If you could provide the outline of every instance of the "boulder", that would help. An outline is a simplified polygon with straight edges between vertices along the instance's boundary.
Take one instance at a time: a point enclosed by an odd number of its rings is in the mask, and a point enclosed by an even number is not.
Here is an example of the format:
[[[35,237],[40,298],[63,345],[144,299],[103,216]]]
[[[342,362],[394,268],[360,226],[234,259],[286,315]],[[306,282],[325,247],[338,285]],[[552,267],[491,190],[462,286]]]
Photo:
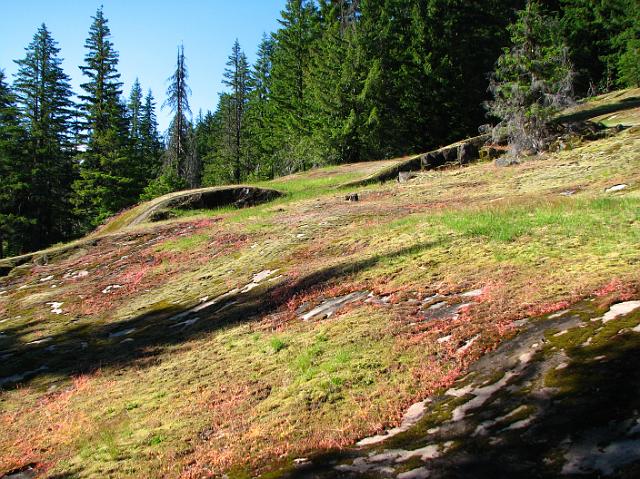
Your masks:
[[[505,167],[512,166],[520,164],[520,161],[515,157],[510,155],[506,155],[495,159],[494,164],[499,167]]]
[[[422,169],[434,169],[440,166],[444,165],[445,161],[446,161],[444,156],[442,152],[438,150],[424,154],[421,158],[422,162]]]
[[[445,160],[445,163],[450,163],[457,162],[459,157],[459,147],[450,147],[442,150],[443,155]]]
[[[404,183],[409,181],[417,176],[416,172],[405,171],[401,171],[398,175],[398,182],[400,183]]]
[[[468,143],[464,143],[458,147],[457,157],[457,161],[462,165],[467,164],[479,158],[479,151],[476,145],[475,145],[470,142]]]
[[[480,161],[488,161],[493,160],[501,156],[505,152],[503,151],[491,146],[485,146],[480,148],[478,153]]]
[[[359,198],[358,193],[351,193],[347,195],[346,194],[345,199],[346,201],[355,202],[359,201]]]

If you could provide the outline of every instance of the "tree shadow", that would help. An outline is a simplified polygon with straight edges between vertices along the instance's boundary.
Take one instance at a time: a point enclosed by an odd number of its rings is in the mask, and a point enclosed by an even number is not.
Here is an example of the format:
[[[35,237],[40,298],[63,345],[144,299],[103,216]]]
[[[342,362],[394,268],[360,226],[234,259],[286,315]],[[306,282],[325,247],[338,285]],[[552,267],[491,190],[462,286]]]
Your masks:
[[[264,283],[250,291],[223,295],[223,299],[198,311],[194,311],[170,305],[149,313],[115,323],[95,325],[90,318],[77,319],[61,333],[53,335],[40,342],[25,342],[24,338],[34,326],[34,322],[23,323],[18,326],[3,328],[3,349],[0,353],[0,391],[21,384],[27,385],[42,377],[46,377],[49,382],[64,379],[71,375],[86,373],[99,369],[118,369],[135,362],[142,367],[151,363],[162,354],[165,349],[197,337],[207,335],[230,325],[257,320],[264,315],[275,311],[284,305],[296,294],[339,280],[387,261],[434,247],[439,242],[427,242],[385,254],[377,255],[357,261],[348,261],[316,271],[286,283]]]
[[[395,475],[386,474],[375,469],[356,471],[335,470],[336,464],[349,464],[358,458],[367,458],[384,450],[415,450],[431,444],[450,444],[451,448],[440,457],[424,461],[417,459],[406,462],[405,472],[412,468],[426,467],[430,478],[442,479],[553,478],[562,477],[599,478],[603,477],[630,478],[640,477],[640,338],[636,332],[614,336],[602,346],[585,348],[580,346],[566,349],[572,360],[566,368],[556,369],[542,361],[533,361],[512,381],[479,408],[471,412],[461,421],[436,421],[428,415],[412,429],[376,447],[330,451],[310,457],[311,461],[308,465],[284,472],[279,476],[291,479],[322,479],[344,477],[396,477],[398,470],[404,463],[390,461]],[[554,389],[542,386],[540,379],[552,372]],[[428,407],[436,408],[452,398],[440,395]],[[503,418],[511,412],[524,411],[523,405],[529,413],[509,420]],[[440,430],[430,434],[426,431],[439,426]],[[486,433],[476,433],[483,427]]]
[[[619,103],[598,106],[590,109],[561,116],[557,118],[557,122],[565,123],[585,121],[602,115],[613,113],[638,107],[640,107],[640,97],[631,97],[621,100]]]

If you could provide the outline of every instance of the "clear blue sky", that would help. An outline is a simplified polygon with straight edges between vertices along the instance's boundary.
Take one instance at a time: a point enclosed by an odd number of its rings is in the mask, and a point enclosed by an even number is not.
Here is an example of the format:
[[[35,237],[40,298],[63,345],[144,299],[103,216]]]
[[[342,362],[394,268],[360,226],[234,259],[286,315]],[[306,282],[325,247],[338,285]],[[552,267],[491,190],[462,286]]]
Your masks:
[[[191,107],[195,118],[199,110],[214,110],[218,94],[223,88],[221,81],[226,61],[236,36],[252,63],[263,32],[270,33],[278,28],[277,20],[286,0],[6,0],[2,0],[2,14],[0,18],[0,66],[12,82],[16,68],[13,60],[24,57],[24,49],[29,43],[39,25],[44,22],[58,43],[65,71],[71,78],[74,91],[78,94],[83,78],[78,66],[82,64],[85,54],[84,45],[93,16],[100,5],[104,5],[104,14],[109,21],[114,45],[120,56],[119,70],[127,97],[135,77],[139,77],[144,91],[151,88],[158,104],[158,117],[162,131],[169,125],[169,111],[159,109],[165,98],[166,80],[174,70],[178,44],[184,43],[186,62],[190,76],[189,84],[192,90]]]

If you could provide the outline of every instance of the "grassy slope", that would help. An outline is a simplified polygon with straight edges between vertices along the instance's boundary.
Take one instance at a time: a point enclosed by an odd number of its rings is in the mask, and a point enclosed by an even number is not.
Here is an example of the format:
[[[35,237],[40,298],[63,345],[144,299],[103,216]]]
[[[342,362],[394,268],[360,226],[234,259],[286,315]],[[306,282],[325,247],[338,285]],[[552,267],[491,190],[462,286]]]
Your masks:
[[[268,182],[270,186],[290,194],[275,202],[243,210],[200,211],[176,220],[123,230],[101,238],[68,257],[0,283],[0,379],[33,370],[19,387],[8,381],[0,397],[0,473],[35,462],[47,477],[191,477],[228,472],[236,476],[321,448],[342,447],[395,421],[408,404],[451,384],[472,362],[513,332],[506,326],[515,319],[558,309],[607,285],[611,293],[638,289],[640,252],[640,130],[636,127],[614,137],[508,169],[480,163],[463,169],[426,173],[411,182],[359,188],[361,202],[349,203],[335,186],[370,174],[377,165],[338,167]],[[484,286],[484,293],[457,321],[421,323],[412,304],[401,299],[472,289]],[[303,322],[296,315],[298,307],[357,290],[368,290],[389,298],[390,305],[354,304],[327,320]],[[170,317],[194,305],[249,283],[253,275],[267,269],[279,271],[221,311],[204,311],[196,323],[177,327]],[[463,353],[434,339],[451,333],[454,347],[479,334],[481,338]],[[617,194],[604,193],[604,189],[619,182],[631,186]],[[52,313],[53,302],[61,302],[62,314]]]

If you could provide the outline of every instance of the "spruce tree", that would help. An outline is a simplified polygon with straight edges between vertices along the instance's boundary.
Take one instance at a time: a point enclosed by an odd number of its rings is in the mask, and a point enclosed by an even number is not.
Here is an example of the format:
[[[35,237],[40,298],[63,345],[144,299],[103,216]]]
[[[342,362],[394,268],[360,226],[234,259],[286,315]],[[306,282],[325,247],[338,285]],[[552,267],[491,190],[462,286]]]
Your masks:
[[[106,19],[100,6],[93,20],[85,46],[87,50],[85,65],[79,68],[89,80],[81,86],[86,93],[80,96],[85,119],[85,131],[87,138],[86,151],[81,157],[81,179],[74,185],[78,195],[78,211],[84,219],[87,226],[94,227],[106,218],[134,202],[137,198],[135,181],[131,176],[132,167],[128,152],[128,131],[126,108],[121,98],[122,86],[120,75],[117,71],[118,55],[110,39],[111,33]]]
[[[174,114],[169,129],[167,146],[164,163],[165,168],[174,172],[189,187],[194,188],[199,185],[201,172],[199,163],[192,140],[192,127],[190,119],[191,113],[188,96],[192,93],[187,84],[188,72],[185,62],[184,47],[179,46],[175,71],[169,80],[169,86],[167,90],[167,99],[163,106],[169,107]]]
[[[570,51],[570,58],[575,67],[576,75],[575,84],[577,94],[582,95],[608,91],[620,84],[620,60],[627,50],[628,41],[638,38],[638,26],[633,34],[634,13],[638,8],[638,0],[562,0],[562,26]]]
[[[543,150],[547,124],[557,111],[571,100],[573,75],[566,48],[557,19],[545,14],[537,1],[529,0],[524,9],[519,12],[517,22],[509,28],[513,45],[498,60],[491,85],[494,98],[488,105],[490,113],[502,120],[494,131],[498,136],[507,135],[513,153],[517,155],[524,151],[537,152]]]
[[[317,145],[316,164],[322,161],[330,163],[350,162],[359,161],[361,149],[357,129],[357,116],[361,113],[356,97],[353,93],[357,88],[359,71],[357,59],[355,55],[356,39],[357,2],[350,0],[331,1],[324,0],[320,1],[320,27],[321,35],[316,44],[310,66],[309,83],[309,100],[313,142]]]
[[[310,60],[314,46],[319,34],[318,27],[318,13],[314,2],[306,0],[288,0],[279,20],[281,27],[274,35],[276,43],[273,55],[272,97],[275,102],[276,109],[274,117],[274,134],[280,144],[278,161],[283,172],[305,169],[310,166],[306,151],[311,130],[308,103],[308,80]]]
[[[70,203],[72,182],[74,176],[72,158],[73,150],[71,121],[74,109],[69,79],[61,67],[62,61],[58,56],[59,48],[44,24],[37,31],[26,50],[25,58],[16,61],[20,69],[15,76],[14,88],[21,117],[26,133],[24,176],[25,187],[15,196],[16,210],[21,218],[27,218],[28,228],[24,229],[21,249],[37,249],[68,237],[73,228]]]
[[[142,119],[142,110],[143,102],[142,89],[138,79],[136,78],[132,87],[127,108],[128,108],[129,124],[129,140],[134,151],[141,149],[142,139],[141,127]]]
[[[258,47],[257,58],[252,70],[251,79],[251,86],[246,111],[247,152],[254,160],[254,177],[261,179],[271,179],[277,174],[277,166],[274,161],[274,152],[278,146],[273,135],[275,105],[273,100],[271,83],[273,51],[275,43],[272,37],[264,34]]]
[[[188,76],[184,54],[184,46],[179,46],[175,72],[169,79],[169,86],[167,90],[167,98],[163,106],[169,107],[174,114],[167,133],[167,145],[163,157],[162,173],[148,185],[141,198],[148,199],[177,190],[188,188],[194,188],[200,185],[201,177],[201,167],[195,146],[195,133],[190,120],[191,113],[188,96],[191,92],[187,84]]]
[[[160,164],[163,148],[162,142],[158,129],[158,125],[155,110],[155,101],[151,90],[148,90],[140,109],[140,139],[142,147],[142,154],[144,159],[145,183],[149,183],[152,179],[156,177],[160,171]]]
[[[230,142],[232,149],[234,181],[239,184],[248,166],[244,164],[244,141],[245,131],[244,118],[247,104],[250,92],[250,74],[248,62],[246,56],[240,47],[237,38],[232,48],[232,52],[226,63],[227,67],[224,72],[223,84],[230,89],[228,98],[231,108],[231,119],[227,133],[231,137]]]
[[[23,149],[25,138],[25,134],[19,123],[19,114],[15,102],[15,96],[6,81],[4,71],[0,69],[0,178],[2,178],[2,188],[0,188],[0,258],[17,254],[22,250],[24,239],[28,231],[29,219],[21,209],[24,205],[20,200],[25,198],[26,191],[28,187],[29,173]]]
[[[129,121],[128,138],[128,153],[130,169],[127,173],[132,179],[132,194],[136,199],[141,194],[148,181],[148,170],[144,155],[144,144],[142,135],[143,105],[142,89],[137,77],[132,87],[127,106],[127,112]]]
[[[634,0],[627,0],[627,18],[628,22],[627,27],[616,36],[615,41],[621,52],[616,60],[618,76],[618,84],[623,87],[636,87],[640,86],[640,3]]]

